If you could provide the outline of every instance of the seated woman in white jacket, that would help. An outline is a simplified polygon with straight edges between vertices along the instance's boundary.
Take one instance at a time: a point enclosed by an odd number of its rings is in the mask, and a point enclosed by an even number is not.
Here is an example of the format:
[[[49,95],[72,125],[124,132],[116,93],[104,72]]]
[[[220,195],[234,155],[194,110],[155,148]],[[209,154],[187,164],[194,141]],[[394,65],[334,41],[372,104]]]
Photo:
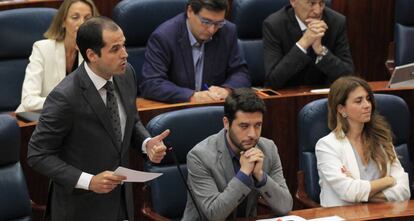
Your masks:
[[[375,111],[375,102],[373,93],[366,81],[356,77],[349,76],[340,78],[331,85],[328,100],[328,124],[332,132],[318,141],[315,149],[317,161],[317,166],[319,177],[319,182],[321,189],[320,202],[323,207],[328,207],[345,205],[364,202],[404,201],[410,198],[408,175],[402,167],[396,155],[392,141],[392,133],[385,119]]]
[[[50,26],[44,35],[47,39],[38,41],[34,43],[31,55],[29,59],[29,63],[26,69],[25,78],[23,83],[21,103],[16,112],[40,110],[43,108],[43,104],[47,96],[54,87],[68,74],[75,70],[83,60],[82,55],[78,52],[76,44],[76,34],[79,26],[88,18],[98,15],[98,11],[92,0],[64,0],[57,13],[54,17]]]

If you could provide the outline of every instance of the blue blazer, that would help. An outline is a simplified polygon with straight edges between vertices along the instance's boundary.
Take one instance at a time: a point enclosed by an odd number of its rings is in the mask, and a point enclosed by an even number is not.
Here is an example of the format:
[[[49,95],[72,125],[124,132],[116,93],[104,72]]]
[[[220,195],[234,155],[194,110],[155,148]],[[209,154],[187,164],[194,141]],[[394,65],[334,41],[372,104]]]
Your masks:
[[[146,98],[166,102],[187,102],[194,92],[195,86],[195,78],[192,51],[186,25],[186,17],[185,13],[181,13],[160,25],[151,35],[147,43],[145,55],[145,59],[142,70],[143,80],[140,85],[142,96]],[[227,22],[226,25],[217,32],[210,41],[205,44],[205,51],[203,75],[203,84],[220,86],[235,89],[233,88],[250,87],[250,78],[247,72],[247,65],[242,55],[237,43],[237,32],[234,24]]]

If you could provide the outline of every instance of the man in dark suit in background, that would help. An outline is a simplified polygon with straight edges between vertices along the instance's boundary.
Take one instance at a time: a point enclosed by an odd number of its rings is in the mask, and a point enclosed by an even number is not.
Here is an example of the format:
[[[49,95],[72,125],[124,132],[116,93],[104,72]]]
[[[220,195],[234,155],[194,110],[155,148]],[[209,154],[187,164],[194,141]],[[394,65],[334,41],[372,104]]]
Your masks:
[[[188,0],[186,11],[160,25],[152,34],[148,40],[142,72],[143,81],[140,85],[143,97],[166,102],[211,101],[226,99],[231,89],[250,86],[250,79],[247,72],[247,67],[237,43],[237,35],[235,25],[225,20],[225,15],[228,5],[227,0]]]
[[[325,0],[290,0],[290,5],[287,6],[267,17],[263,24],[264,57],[266,76],[266,85],[273,88],[277,88],[301,85],[320,85],[329,84],[341,76],[353,73],[353,63],[348,42],[346,28],[346,21],[345,17],[329,8],[325,8]]]
[[[87,21],[79,28],[77,36],[77,44],[85,61],[79,68],[65,78],[47,97],[40,119],[29,143],[28,162],[34,169],[50,178],[52,182],[49,194],[48,210],[52,220],[86,220],[133,220],[133,210],[132,187],[130,183],[121,183],[127,177],[115,175],[113,171],[119,166],[128,166],[129,152],[129,147],[138,147],[146,150],[151,161],[159,163],[165,154],[165,147],[162,141],[168,134],[169,130],[151,139],[139,118],[136,107],[136,88],[133,69],[127,62],[127,53],[125,47],[125,38],[121,29],[110,19],[103,17],[96,17]]]

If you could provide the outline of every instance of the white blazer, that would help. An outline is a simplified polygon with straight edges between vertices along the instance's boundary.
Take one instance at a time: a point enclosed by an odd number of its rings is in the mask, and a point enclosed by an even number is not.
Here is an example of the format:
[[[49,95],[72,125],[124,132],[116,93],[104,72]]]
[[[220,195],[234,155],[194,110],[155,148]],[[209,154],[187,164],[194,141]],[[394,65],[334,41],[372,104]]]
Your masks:
[[[347,205],[362,202],[367,202],[371,188],[370,181],[360,179],[360,175],[358,165],[351,145],[349,141],[346,137],[340,140],[336,138],[335,134],[332,132],[317,142],[315,150],[317,161],[317,166],[319,177],[319,184],[321,188],[320,198],[320,202],[323,207],[327,207]],[[402,201],[410,199],[410,193],[408,175],[404,170],[398,159],[391,165],[387,163],[387,175],[390,175],[396,179],[397,184],[382,191],[388,201]],[[354,179],[346,176],[341,170],[341,166],[345,166],[351,173]]]
[[[36,41],[33,45],[32,53],[29,59],[29,63],[26,69],[26,71],[22,89],[22,94],[21,103],[16,112],[39,110],[43,108],[43,104],[47,96],[51,91],[66,75],[66,60],[64,43],[49,39]],[[83,58],[79,52],[78,59],[78,64],[82,64]]]

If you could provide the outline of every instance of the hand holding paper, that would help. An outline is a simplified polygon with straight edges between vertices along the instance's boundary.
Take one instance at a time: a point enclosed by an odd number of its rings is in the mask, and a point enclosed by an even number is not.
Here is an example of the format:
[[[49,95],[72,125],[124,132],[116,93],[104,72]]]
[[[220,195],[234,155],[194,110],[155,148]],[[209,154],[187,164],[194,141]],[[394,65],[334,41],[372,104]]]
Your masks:
[[[124,182],[146,182],[154,179],[162,175],[162,173],[152,173],[139,171],[130,169],[123,167],[118,167],[114,172],[115,175],[121,175],[127,177],[127,179],[125,180],[122,181]]]

